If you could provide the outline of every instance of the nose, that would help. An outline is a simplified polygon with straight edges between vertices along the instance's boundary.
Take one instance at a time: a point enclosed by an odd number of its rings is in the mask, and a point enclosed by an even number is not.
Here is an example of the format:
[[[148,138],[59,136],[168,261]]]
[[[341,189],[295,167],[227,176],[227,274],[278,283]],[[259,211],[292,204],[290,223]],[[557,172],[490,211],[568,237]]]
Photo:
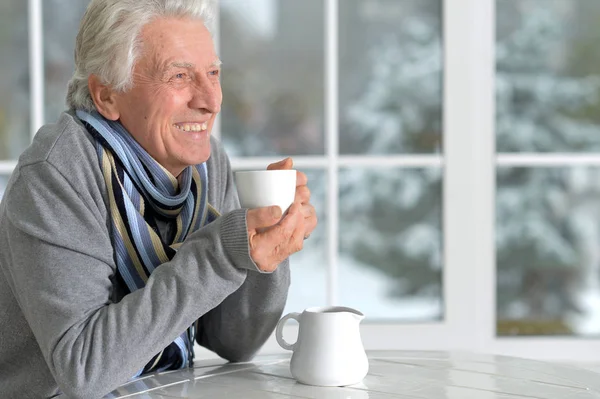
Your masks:
[[[198,79],[193,86],[192,96],[189,103],[190,108],[200,110],[206,113],[216,114],[220,112],[222,96],[221,88],[219,83],[207,77],[203,77]]]

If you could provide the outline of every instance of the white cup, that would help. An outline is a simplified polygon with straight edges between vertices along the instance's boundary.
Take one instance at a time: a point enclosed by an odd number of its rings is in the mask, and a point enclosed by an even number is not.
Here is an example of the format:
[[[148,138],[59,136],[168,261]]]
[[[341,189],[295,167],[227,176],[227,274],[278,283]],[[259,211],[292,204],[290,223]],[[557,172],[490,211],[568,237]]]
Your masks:
[[[296,170],[257,170],[253,171],[241,171],[235,172],[235,177],[236,187],[242,208],[256,208],[277,205],[281,208],[282,212],[286,212],[294,201],[296,188]]]

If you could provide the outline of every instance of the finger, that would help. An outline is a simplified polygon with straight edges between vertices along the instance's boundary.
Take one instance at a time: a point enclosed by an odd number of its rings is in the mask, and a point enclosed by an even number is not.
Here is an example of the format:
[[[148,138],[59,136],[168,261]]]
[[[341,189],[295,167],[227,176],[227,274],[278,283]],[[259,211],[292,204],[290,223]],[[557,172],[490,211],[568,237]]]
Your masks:
[[[301,208],[301,212],[304,218],[306,219],[311,217],[316,216],[316,211],[313,205],[309,203],[305,204],[303,204]]]
[[[295,197],[295,201],[300,203],[304,205],[305,204],[306,204],[310,201],[311,195],[310,189],[306,186],[298,186],[296,189]]]
[[[293,165],[293,161],[291,157],[288,157],[282,160],[268,165],[267,170],[273,170],[288,169],[292,169]]]
[[[263,262],[260,266],[261,270],[265,271],[273,266],[278,264],[293,253],[290,243],[294,234],[297,229],[296,225],[303,225],[303,218],[299,208],[301,205],[294,203],[280,223],[270,228],[259,233],[250,234],[250,252],[252,258]]]
[[[303,186],[307,185],[308,181],[307,175],[305,173],[298,171],[297,170],[296,179],[296,186]]]
[[[304,221],[303,216],[300,211],[297,215],[298,220],[292,233],[289,242],[287,250],[288,254],[286,257],[303,249],[304,241],[306,235]]]
[[[301,206],[297,203],[293,203],[290,207],[285,216],[278,223],[278,224],[267,230],[261,233],[259,239],[274,243],[270,246],[273,247],[283,242],[287,242],[292,234],[298,221],[297,216],[302,213],[300,211]]]
[[[246,220],[248,230],[250,231],[275,225],[280,220],[282,215],[282,209],[278,206],[268,206],[270,207],[265,207],[250,209],[247,211]]]
[[[298,252],[303,248],[305,231],[304,217],[301,211],[301,207],[297,205],[297,206],[293,213],[289,215],[286,226],[282,226],[282,234],[284,241],[276,249],[276,255],[280,262],[294,253]]]
[[[302,206],[301,212],[304,218],[304,222],[303,220],[305,230],[304,231],[304,238],[307,239],[316,227],[318,223],[318,220],[315,208],[312,204],[306,204]]]
[[[318,223],[318,219],[316,213],[316,212],[310,216],[304,219],[305,233],[305,237],[310,235],[314,230],[316,227]]]

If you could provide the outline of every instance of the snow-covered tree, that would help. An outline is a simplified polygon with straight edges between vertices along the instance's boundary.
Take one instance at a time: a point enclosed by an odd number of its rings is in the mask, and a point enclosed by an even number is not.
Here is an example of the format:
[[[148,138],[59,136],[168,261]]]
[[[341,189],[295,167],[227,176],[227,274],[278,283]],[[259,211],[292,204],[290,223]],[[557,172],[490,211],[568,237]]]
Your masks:
[[[600,82],[599,76],[573,77],[561,72],[563,61],[568,51],[564,27],[559,14],[551,7],[538,9],[533,13],[522,19],[522,25],[498,43],[496,50],[497,71],[496,78],[496,99],[497,115],[496,128],[498,152],[559,152],[596,151],[600,150],[600,141],[597,137],[600,130],[596,124],[574,117],[577,113],[598,101],[598,89]]]
[[[434,21],[414,18],[403,25],[401,34],[390,34],[382,38],[369,52],[372,68],[370,78],[362,95],[342,110],[341,149],[343,153],[373,154],[382,154],[438,152],[441,146],[442,72],[442,46],[439,28]]]

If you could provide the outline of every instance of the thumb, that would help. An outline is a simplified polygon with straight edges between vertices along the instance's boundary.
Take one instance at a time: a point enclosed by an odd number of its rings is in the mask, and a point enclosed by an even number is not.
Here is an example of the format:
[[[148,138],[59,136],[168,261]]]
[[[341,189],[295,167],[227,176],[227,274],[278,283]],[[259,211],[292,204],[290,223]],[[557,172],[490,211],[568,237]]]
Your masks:
[[[288,157],[280,161],[268,165],[267,170],[273,170],[288,169],[292,169],[293,165],[293,161],[291,157]]]
[[[282,215],[282,209],[278,206],[268,206],[270,207],[265,207],[250,209],[247,212],[246,220],[247,226],[248,231],[250,231],[262,228],[269,227],[277,223],[281,219]]]

